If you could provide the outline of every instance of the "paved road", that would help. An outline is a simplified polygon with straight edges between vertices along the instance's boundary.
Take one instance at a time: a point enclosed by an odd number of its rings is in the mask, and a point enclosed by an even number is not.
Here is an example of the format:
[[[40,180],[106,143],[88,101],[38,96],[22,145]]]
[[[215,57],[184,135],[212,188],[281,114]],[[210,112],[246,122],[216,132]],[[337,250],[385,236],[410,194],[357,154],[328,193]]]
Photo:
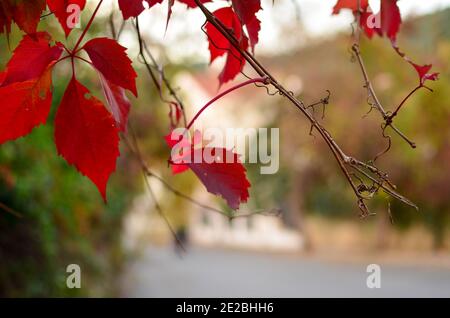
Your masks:
[[[169,248],[153,248],[146,250],[138,261],[129,267],[128,273],[124,278],[124,286],[123,296],[128,297],[450,297],[450,271],[434,269],[382,265],[381,282],[381,289],[367,289],[366,284],[367,275],[366,270],[367,264],[346,264],[326,263],[294,256],[267,255],[235,251],[192,249],[181,259]]]

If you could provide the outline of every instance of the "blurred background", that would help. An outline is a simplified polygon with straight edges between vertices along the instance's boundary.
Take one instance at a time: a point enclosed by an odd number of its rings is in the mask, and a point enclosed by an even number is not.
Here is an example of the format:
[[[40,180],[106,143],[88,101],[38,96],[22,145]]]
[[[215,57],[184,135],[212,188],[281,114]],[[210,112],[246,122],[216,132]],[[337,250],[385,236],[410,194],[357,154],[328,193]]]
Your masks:
[[[60,63],[55,71],[53,108],[48,122],[24,138],[0,146],[0,297],[57,296],[231,297],[368,296],[450,296],[450,13],[450,0],[418,1],[400,0],[399,4],[405,19],[398,41],[401,48],[420,64],[431,63],[441,75],[439,81],[429,84],[435,93],[422,90],[413,97],[397,119],[398,126],[419,146],[414,150],[394,135],[392,149],[378,161],[378,165],[389,173],[400,192],[419,205],[419,212],[381,195],[370,204],[376,215],[363,220],[359,218],[354,196],[326,147],[319,138],[309,135],[310,124],[280,96],[268,96],[265,90],[250,86],[228,95],[199,119],[205,127],[232,128],[276,127],[280,129],[280,169],[275,175],[260,175],[259,164],[247,164],[248,178],[252,184],[249,203],[241,207],[241,213],[279,210],[281,215],[263,213],[233,220],[193,204],[168,190],[155,178],[148,179],[164,217],[155,208],[155,202],[145,185],[139,164],[122,142],[117,168],[108,185],[108,204],[104,204],[93,184],[57,155],[53,140],[53,117],[71,75],[69,64]],[[364,117],[369,109],[360,69],[351,56],[351,12],[332,17],[333,0],[267,0],[258,14],[262,22],[261,39],[255,54],[275,76],[307,104],[316,102],[331,92],[324,123],[347,152],[363,160],[370,160],[387,146],[380,132],[380,117],[374,112]],[[166,33],[166,7],[165,3],[143,13],[140,18],[142,34],[152,54],[183,100],[189,118],[219,91],[218,75],[223,65],[222,60],[210,66],[206,37],[200,30],[204,20],[199,10],[186,10],[184,5],[176,4]],[[191,172],[173,177],[167,165],[169,151],[162,139],[170,130],[169,109],[162,101],[138,55],[138,43],[132,23],[128,20],[118,40],[126,47],[138,73],[139,99],[133,98],[130,122],[144,157],[154,172],[179,191],[201,202],[230,213],[222,200],[209,194]],[[362,40],[363,55],[381,101],[390,110],[416,86],[417,77],[411,67],[397,56],[386,39]],[[106,1],[88,36],[113,36],[122,24],[116,1]],[[22,34],[15,28],[9,39],[0,36],[0,69],[4,69]],[[96,73],[79,63],[76,76],[99,98],[104,100]],[[374,291],[366,287],[366,266],[374,262],[382,267],[382,288]],[[82,289],[67,289],[66,266],[78,263],[82,269]],[[39,26],[64,42],[63,34],[55,18],[49,15]],[[170,227],[183,239],[185,251],[176,246]],[[88,8],[82,15],[82,26],[89,18],[95,1],[88,1]],[[81,32],[77,29],[67,40],[73,44]],[[246,67],[244,72],[253,77],[251,69]],[[235,82],[246,79],[241,75]]]

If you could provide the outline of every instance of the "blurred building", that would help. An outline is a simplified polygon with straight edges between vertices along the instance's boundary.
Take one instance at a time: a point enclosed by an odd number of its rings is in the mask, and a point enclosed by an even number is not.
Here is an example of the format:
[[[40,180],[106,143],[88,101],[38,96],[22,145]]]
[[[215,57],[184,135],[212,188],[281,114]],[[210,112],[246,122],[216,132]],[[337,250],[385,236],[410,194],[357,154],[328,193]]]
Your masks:
[[[248,217],[236,218],[231,221],[227,218],[221,215],[206,210],[202,210],[192,216],[189,228],[189,239],[192,244],[208,247],[222,247],[268,251],[276,251],[291,252],[302,251],[304,244],[303,236],[298,231],[287,228],[280,217],[276,216],[260,215],[256,214]]]

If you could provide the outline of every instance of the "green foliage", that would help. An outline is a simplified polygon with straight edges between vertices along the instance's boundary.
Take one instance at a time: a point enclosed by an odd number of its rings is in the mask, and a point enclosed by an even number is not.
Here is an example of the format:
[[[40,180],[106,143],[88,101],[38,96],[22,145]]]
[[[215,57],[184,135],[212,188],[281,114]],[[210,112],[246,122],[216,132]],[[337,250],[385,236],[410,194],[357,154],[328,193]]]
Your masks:
[[[3,144],[0,148],[0,203],[17,212],[21,216],[13,215],[0,207],[0,296],[12,297],[75,296],[106,296],[115,294],[115,278],[123,262],[120,238],[122,220],[131,199],[139,187],[137,171],[132,165],[126,149],[121,150],[122,154],[118,161],[118,171],[112,178],[108,188],[109,202],[105,204],[93,184],[57,155],[53,139],[54,132],[53,125],[54,114],[67,84],[66,79],[54,82],[54,96],[52,110],[46,125],[35,129],[29,136]],[[82,289],[71,289],[66,288],[66,267],[70,264],[80,264],[82,271]],[[8,44],[3,36],[0,41],[0,64],[3,66],[11,54]],[[12,48],[19,35],[13,32],[9,41]],[[94,74],[78,74],[89,85],[90,78]]]
[[[0,152],[1,177],[0,182],[0,202],[20,213],[22,217],[18,217],[2,212],[0,224],[0,249],[2,264],[0,271],[0,294],[7,296],[57,296],[71,294],[86,295],[87,289],[70,291],[65,287],[66,266],[72,263],[79,264],[83,270],[83,280],[87,286],[114,274],[116,253],[119,245],[120,222],[132,191],[115,176],[110,187],[110,200],[106,206],[92,184],[57,156],[52,139],[53,132],[52,126],[48,125],[37,129],[30,135],[20,140],[3,145]]]

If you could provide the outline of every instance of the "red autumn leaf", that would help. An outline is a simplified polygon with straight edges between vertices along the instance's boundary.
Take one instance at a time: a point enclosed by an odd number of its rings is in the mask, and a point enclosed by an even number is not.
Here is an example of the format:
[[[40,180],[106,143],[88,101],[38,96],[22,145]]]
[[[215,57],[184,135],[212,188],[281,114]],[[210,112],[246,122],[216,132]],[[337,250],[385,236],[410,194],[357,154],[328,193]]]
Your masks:
[[[259,20],[256,16],[256,13],[262,9],[261,6],[260,0],[232,0],[232,4],[235,11],[240,20],[241,24],[246,26],[249,37],[250,43],[253,51],[255,46],[259,40],[259,32],[261,28],[261,24]]]
[[[40,20],[41,13],[45,10],[46,6],[46,0],[35,0],[31,1],[27,0],[5,0],[10,3],[13,9],[13,18],[16,23],[19,27],[21,29],[28,34],[32,34],[36,32],[37,26]]]
[[[71,24],[77,21],[71,21],[72,15],[77,12],[73,10],[74,6],[78,6],[79,12],[84,9],[87,0],[47,0],[47,4],[50,10],[54,13],[58,20],[60,24],[64,30],[66,37],[69,35],[73,28]],[[78,22],[78,17],[77,20]]]
[[[437,81],[439,73],[429,73],[432,67],[431,64],[422,66],[414,62],[404,53],[398,47],[396,39],[402,22],[401,17],[400,11],[397,4],[397,0],[382,0],[381,5],[381,32],[385,35],[390,38],[392,46],[397,53],[405,60],[414,67],[419,77],[420,85],[423,86],[426,80]]]
[[[171,164],[170,164],[172,172],[174,175],[182,173],[188,170],[189,166],[186,164],[182,163],[185,157],[191,153],[191,149],[190,145],[186,145],[186,146],[188,150],[186,153],[182,153],[174,154],[171,157]],[[170,143],[171,142],[167,140],[167,135],[166,138],[166,143],[167,141],[169,145]],[[174,146],[177,144],[175,141]]]
[[[434,81],[438,80],[439,73],[430,73],[432,66],[431,64],[421,66],[417,64],[413,63],[411,63],[412,65],[416,70],[419,76],[421,85],[425,85],[424,84],[427,80],[431,80]]]
[[[70,164],[74,165],[78,171],[92,180],[106,201],[106,188],[109,177],[116,170],[116,161],[119,154],[119,141],[118,130],[113,118],[100,101],[92,96],[88,97],[89,91],[73,77],[66,90],[60,105],[56,114],[55,123],[55,141],[58,152]]]
[[[32,36],[28,35],[25,35],[15,51],[10,61],[8,62],[4,81],[2,85],[7,85],[16,82],[20,82],[37,78],[41,76],[43,72],[47,69],[48,65],[57,60],[61,55],[63,50],[60,45],[50,46],[50,42],[51,38],[49,34],[45,32],[40,32]]]
[[[219,76],[219,80],[221,84],[223,84],[234,79],[243,69],[245,64],[245,59],[241,56],[239,51],[233,47],[231,47],[229,52],[227,56],[226,62],[224,68]],[[244,37],[241,42],[241,47],[244,51],[248,49],[248,38]],[[236,58],[240,56],[240,59]]]
[[[425,81],[430,80],[437,81],[439,73],[429,73],[433,65],[420,65],[415,63],[401,51],[397,44],[397,36],[402,22],[401,15],[397,2],[399,0],[381,0],[381,8],[379,13],[375,16],[372,12],[367,0],[361,1],[361,9],[360,24],[366,35],[371,39],[375,33],[381,36],[387,36],[391,41],[392,46],[397,53],[405,60],[414,67],[419,77],[420,85],[424,85]],[[357,0],[338,0],[337,4],[335,5],[333,13],[336,14],[342,9],[351,9],[356,17],[357,12],[358,2]],[[377,27],[375,23],[378,18],[380,23]]]
[[[182,173],[188,170],[189,168],[189,166],[184,164],[171,164],[172,172],[174,175]]]
[[[131,106],[131,104],[125,93],[125,89],[119,86],[114,84],[109,81],[99,72],[100,80],[103,90],[106,99],[110,110],[120,131],[126,131],[127,129],[128,118]]]
[[[245,60],[241,55],[221,33],[211,24],[207,22],[206,27],[209,43],[209,49],[211,56],[211,63],[218,57],[226,54],[226,59],[225,66],[219,77],[220,84],[223,84],[235,78],[242,70],[245,64]],[[235,37],[239,42],[241,49],[246,50],[248,47],[248,39],[242,32],[242,27],[238,17],[231,7],[225,7],[214,12],[215,17],[220,20],[223,24],[234,32]]]
[[[0,87],[0,100],[5,101],[0,108],[0,144],[10,140],[13,140],[28,134],[37,126],[45,123],[49,113],[52,101],[51,86],[51,69],[53,65],[50,65],[41,75],[39,78],[15,83]]]
[[[123,88],[130,90],[137,97],[136,80],[137,75],[132,66],[131,62],[126,53],[126,48],[120,45],[117,41],[106,38],[95,38],[86,43],[83,48],[87,53],[96,69],[99,70],[108,81]]]
[[[137,17],[143,12],[145,8],[143,4],[143,0],[118,0],[119,2],[119,7],[122,12],[124,19],[127,19],[131,17]],[[177,0],[180,2],[186,4],[189,8],[193,8],[197,7],[197,6],[194,0]],[[168,0],[168,17],[167,21],[169,21],[175,0]],[[163,2],[163,0],[144,0],[148,3],[149,7],[153,7],[155,4],[159,4]],[[210,2],[213,0],[201,0],[202,3]]]
[[[200,163],[192,163],[188,164],[189,168],[195,173],[205,186],[208,192],[222,197],[226,200],[229,207],[235,210],[239,209],[240,202],[241,203],[247,202],[249,195],[248,190],[251,185],[246,177],[246,170],[243,165],[239,162],[238,155],[223,148],[203,148],[194,150],[194,157],[204,155],[205,153],[210,154],[216,159],[215,162],[209,163],[204,162]],[[226,162],[227,157],[233,157],[233,163]]]
[[[200,132],[196,131],[190,142],[185,138],[181,138],[183,134],[179,135],[172,133],[164,138],[171,149],[175,148],[176,154],[172,153],[170,162],[173,174],[178,174],[190,169],[194,172],[210,193],[223,197],[226,200],[229,207],[235,210],[239,208],[240,203],[246,202],[249,196],[248,190],[251,185],[246,177],[246,169],[239,160],[239,155],[223,148],[212,148],[210,147],[200,148],[202,139]]]
[[[430,73],[431,67],[432,69],[432,64],[422,65],[420,65],[412,61],[406,54],[402,52],[395,41],[391,41],[392,46],[397,54],[410,64],[416,71],[419,77],[419,81],[421,86],[425,86],[424,85],[427,80],[431,80],[434,81],[438,80],[439,73]]]
[[[131,17],[136,17],[140,15],[144,10],[145,8],[143,4],[143,0],[119,0],[119,7],[122,13],[124,19],[127,19]],[[156,4],[161,2],[164,0],[145,0],[149,5],[151,7]]]
[[[163,2],[163,0],[118,0],[119,2],[119,7],[122,13],[124,19],[127,19],[131,17],[137,17],[143,12],[145,8],[143,4],[143,1],[147,2],[150,8],[154,6],[155,4],[159,4]],[[168,11],[166,27],[167,27],[172,13],[172,8],[176,0],[168,0]],[[180,2],[186,4],[189,8],[193,8],[197,7],[197,6],[194,0],[177,0]],[[213,0],[201,0],[202,3],[210,2]]]
[[[131,17],[136,17],[140,15],[144,10],[145,8],[143,5],[143,1],[141,0],[118,0],[119,7],[125,20]]]
[[[367,37],[371,39],[375,33],[381,36],[382,36],[382,33],[380,27],[377,27],[376,22],[376,18],[377,18],[372,11],[370,7],[368,7],[366,11],[361,12],[360,21],[360,25],[361,27],[364,31],[367,36]]]
[[[375,32],[381,36],[385,35],[393,41],[395,41],[402,22],[399,8],[397,4],[397,0],[381,0],[381,6],[380,11],[378,14],[380,25],[378,26],[368,24],[368,19],[374,17],[371,9],[367,0],[361,0],[361,19],[360,23],[368,37],[371,38]],[[343,9],[351,9],[356,17],[357,14],[358,6],[358,0],[338,0],[333,9],[333,14],[338,14]]]
[[[341,9],[349,9],[355,12],[356,11],[358,10],[358,0],[338,0],[333,9],[333,14],[337,14],[339,13]],[[361,0],[360,2],[361,10],[365,12],[368,6],[369,5],[368,0]]]
[[[196,130],[190,141],[187,137],[189,133],[184,129],[180,129],[179,134],[174,131],[164,137],[167,144],[172,151],[170,161],[173,174],[178,174],[183,172],[189,169],[188,165],[184,164],[185,159],[188,160],[194,148],[195,147],[200,145],[202,141],[202,136],[200,131]]]
[[[395,41],[398,33],[400,29],[401,21],[402,23],[400,11],[397,4],[397,0],[381,0],[381,27],[382,33],[393,41]]]
[[[172,149],[180,140],[180,139],[171,132],[171,133],[165,136],[164,135],[164,139],[167,145]],[[181,139],[181,136],[180,137]],[[190,143],[189,144],[190,146]]]

